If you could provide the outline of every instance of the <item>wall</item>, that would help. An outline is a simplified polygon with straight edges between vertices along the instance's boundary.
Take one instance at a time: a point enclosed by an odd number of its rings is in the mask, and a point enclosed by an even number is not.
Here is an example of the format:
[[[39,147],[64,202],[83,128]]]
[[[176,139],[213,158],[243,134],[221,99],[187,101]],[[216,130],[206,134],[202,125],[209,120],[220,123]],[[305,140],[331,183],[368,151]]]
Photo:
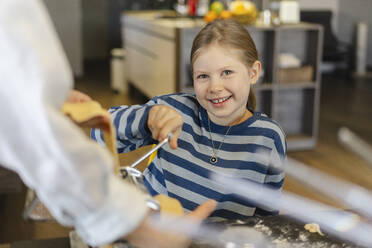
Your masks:
[[[46,6],[49,12],[65,51],[73,71],[75,75],[79,76],[83,74],[82,51],[82,42],[81,11],[81,0],[44,0]]]
[[[84,41],[83,42],[83,49],[84,59],[99,59],[108,57],[109,53],[108,42],[108,1],[104,0],[82,0],[82,10],[83,14],[82,18],[83,32]]]
[[[338,11],[339,7],[339,0],[302,0],[298,0],[299,3],[301,8],[310,9],[323,9],[325,8],[333,10],[336,12]]]
[[[108,38],[108,4],[106,0],[44,0],[45,4],[49,11],[52,19],[55,26],[75,75],[80,77],[83,73],[83,60],[88,59],[100,59],[109,57]]]
[[[367,65],[372,68],[372,17],[371,13],[372,7],[372,1],[368,0],[340,0],[339,23],[338,36],[341,40],[349,42],[353,42],[355,38],[356,27],[357,23],[361,21],[365,21],[368,25],[368,46]]]

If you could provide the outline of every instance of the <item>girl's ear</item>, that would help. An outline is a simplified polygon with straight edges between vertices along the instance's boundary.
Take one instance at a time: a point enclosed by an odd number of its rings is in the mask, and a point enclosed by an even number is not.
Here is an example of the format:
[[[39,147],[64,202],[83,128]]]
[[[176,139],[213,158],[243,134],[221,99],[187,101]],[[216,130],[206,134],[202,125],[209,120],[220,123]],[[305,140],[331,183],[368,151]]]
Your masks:
[[[261,69],[261,62],[257,60],[253,63],[253,64],[250,69],[250,82],[251,84],[255,84],[258,80],[260,75]]]

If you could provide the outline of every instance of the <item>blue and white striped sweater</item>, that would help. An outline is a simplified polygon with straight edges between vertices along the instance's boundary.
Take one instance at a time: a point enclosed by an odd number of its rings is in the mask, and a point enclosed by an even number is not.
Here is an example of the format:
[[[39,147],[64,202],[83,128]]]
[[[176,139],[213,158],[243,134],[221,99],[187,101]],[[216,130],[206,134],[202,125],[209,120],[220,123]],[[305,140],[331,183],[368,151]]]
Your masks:
[[[270,158],[282,165],[286,150],[285,136],[281,128],[272,120],[262,113],[257,112],[249,119],[237,125],[232,126],[221,147],[218,152],[218,161],[215,165],[209,162],[210,158],[213,153],[209,132],[207,113],[205,109],[201,107],[194,96],[187,94],[171,94],[154,98],[144,105],[124,106],[114,107],[110,109],[117,132],[118,146],[118,152],[122,153],[131,151],[146,145],[157,143],[152,137],[146,124],[148,113],[152,105],[159,104],[167,105],[176,109],[184,117],[184,123],[178,142],[178,149],[173,150],[167,145],[159,150],[156,157],[145,171],[145,182],[151,194],[166,194],[179,200],[186,211],[191,211],[206,200],[212,198],[218,201],[217,209],[212,215],[215,219],[224,218],[232,219],[243,218],[257,214],[275,214],[275,210],[257,209],[253,203],[239,199],[226,189],[210,180],[209,175],[211,171],[223,173],[271,186],[281,191],[284,177],[284,173],[278,170],[273,170],[269,165],[269,158],[266,154],[270,153]],[[228,127],[218,125],[211,122],[211,131],[215,147],[219,147]],[[99,142],[103,143],[101,131],[92,129],[91,137]]]

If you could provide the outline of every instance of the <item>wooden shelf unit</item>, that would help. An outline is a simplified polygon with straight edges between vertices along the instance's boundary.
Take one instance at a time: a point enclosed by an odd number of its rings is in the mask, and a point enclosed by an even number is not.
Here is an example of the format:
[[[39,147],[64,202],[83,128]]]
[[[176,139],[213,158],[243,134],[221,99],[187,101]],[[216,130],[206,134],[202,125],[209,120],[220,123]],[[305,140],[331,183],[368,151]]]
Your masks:
[[[255,42],[263,68],[264,74],[259,81],[254,87],[258,103],[258,110],[263,112],[278,122],[282,127],[287,135],[288,150],[304,150],[313,148],[317,143],[321,78],[320,75],[320,65],[322,54],[323,31],[321,26],[312,24],[300,23],[301,24],[265,27],[253,26],[246,26]],[[178,49],[179,53],[178,66],[178,86],[180,91],[189,92],[193,92],[191,75],[189,73],[189,56],[193,39],[200,30],[200,27],[181,29],[178,32]],[[292,82],[288,83],[282,82],[278,83],[278,59],[280,53],[291,53],[301,60],[301,65],[311,65],[313,69],[313,80],[306,82]]]

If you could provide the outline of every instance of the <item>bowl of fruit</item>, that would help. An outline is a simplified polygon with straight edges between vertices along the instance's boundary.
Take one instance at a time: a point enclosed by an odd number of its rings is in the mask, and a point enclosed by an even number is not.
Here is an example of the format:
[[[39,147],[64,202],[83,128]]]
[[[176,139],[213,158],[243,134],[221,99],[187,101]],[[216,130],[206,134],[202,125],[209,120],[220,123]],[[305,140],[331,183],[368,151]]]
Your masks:
[[[232,1],[229,6],[229,9],[232,14],[232,17],[242,24],[251,25],[249,24],[254,24],[257,18],[259,13],[254,3],[250,1]]]

